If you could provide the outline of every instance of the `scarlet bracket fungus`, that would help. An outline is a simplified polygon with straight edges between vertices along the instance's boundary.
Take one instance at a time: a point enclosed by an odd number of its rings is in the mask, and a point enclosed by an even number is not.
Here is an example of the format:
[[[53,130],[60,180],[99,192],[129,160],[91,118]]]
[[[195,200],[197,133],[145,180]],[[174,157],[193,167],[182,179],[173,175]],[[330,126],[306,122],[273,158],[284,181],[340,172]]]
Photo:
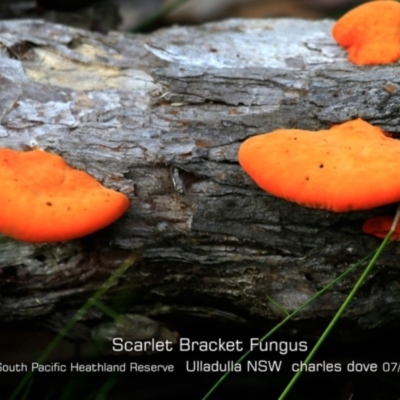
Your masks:
[[[363,4],[353,9],[340,18],[333,27],[332,34],[337,43],[348,50],[348,57],[350,61],[358,65],[366,65],[385,64],[392,63],[400,59],[400,5],[397,1],[374,1]]]
[[[400,201],[400,182],[398,178],[398,168],[400,157],[400,142],[385,135],[380,128],[371,125],[361,119],[357,119],[332,127],[331,129],[314,132],[292,129],[287,130],[283,129],[249,138],[240,147],[238,156],[240,165],[261,188],[274,195],[307,207],[325,209],[337,212],[368,209]]]
[[[81,237],[94,232],[110,224],[120,217],[129,207],[129,199],[124,195],[104,187],[93,178],[84,172],[76,170],[67,165],[63,159],[57,155],[40,150],[34,150],[26,152],[20,152],[8,149],[0,149],[0,232],[15,239],[33,243],[63,241]]]
[[[392,227],[395,216],[379,216],[375,217],[369,219],[364,222],[362,229],[364,233],[376,236],[383,239],[386,237],[389,231]],[[400,241],[400,227],[398,223],[391,237],[391,241],[392,240]]]

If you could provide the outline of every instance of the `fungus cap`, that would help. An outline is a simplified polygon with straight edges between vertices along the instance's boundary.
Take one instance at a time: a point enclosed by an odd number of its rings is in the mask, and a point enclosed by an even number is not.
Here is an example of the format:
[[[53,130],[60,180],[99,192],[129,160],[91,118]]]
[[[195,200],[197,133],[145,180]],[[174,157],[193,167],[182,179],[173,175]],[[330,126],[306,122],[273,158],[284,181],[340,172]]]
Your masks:
[[[400,59],[400,6],[399,2],[387,0],[388,1],[374,1],[363,4],[351,10],[339,19],[335,24],[332,30],[332,35],[338,44],[347,49],[348,53],[348,59],[352,62],[359,65],[371,65],[392,63]]]
[[[362,230],[364,233],[376,236],[383,239],[386,237],[393,224],[394,216],[377,216],[379,217],[374,217],[366,220],[363,225]],[[397,224],[395,229],[391,237],[391,240],[400,241],[400,226]]]
[[[63,241],[81,237],[94,232],[109,225],[121,216],[129,208],[129,199],[121,193],[106,188],[89,175],[84,172],[74,169],[67,165],[63,159],[57,155],[40,150],[34,150],[26,152],[20,152],[8,149],[0,149],[0,180],[1,184],[0,201],[0,232],[15,239],[33,243]]]
[[[368,209],[395,202],[400,201],[400,180],[398,179],[400,154],[400,142],[385,135],[380,128],[371,125],[361,119],[357,119],[332,127],[331,129],[314,132],[292,129],[281,129],[273,132],[252,137],[243,142],[239,150],[238,158],[241,166],[259,186],[271,194],[311,208],[317,208],[340,212]]]

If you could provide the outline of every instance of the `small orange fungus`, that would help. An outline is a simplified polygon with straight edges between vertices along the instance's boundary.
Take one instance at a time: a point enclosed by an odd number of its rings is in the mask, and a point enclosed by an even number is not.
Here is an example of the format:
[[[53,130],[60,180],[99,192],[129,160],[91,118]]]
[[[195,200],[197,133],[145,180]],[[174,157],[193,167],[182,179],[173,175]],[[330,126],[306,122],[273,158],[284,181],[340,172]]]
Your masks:
[[[92,177],[84,172],[70,168],[60,156],[40,150],[21,152],[8,149],[0,149],[0,232],[17,240],[34,243],[63,241],[81,237],[87,235],[107,226],[120,217],[129,208],[129,200],[125,195],[104,187]]]
[[[400,5],[397,1],[374,1],[363,4],[351,10],[339,19],[333,27],[332,34],[337,43],[348,50],[348,59],[355,64],[360,65],[371,65],[392,63],[400,59]]]
[[[311,208],[317,208],[340,212],[368,209],[400,201],[400,181],[398,177],[400,157],[400,142],[385,135],[381,129],[373,126],[361,119],[357,119],[316,132],[293,129],[280,129],[273,132],[252,137],[243,142],[239,150],[238,157],[240,165],[259,186],[271,194]]]
[[[394,216],[377,216],[379,217],[374,217],[366,220],[363,225],[362,229],[364,233],[376,236],[383,239],[386,237],[393,224]],[[395,240],[400,241],[400,227],[398,223],[396,228],[391,237],[391,240]]]

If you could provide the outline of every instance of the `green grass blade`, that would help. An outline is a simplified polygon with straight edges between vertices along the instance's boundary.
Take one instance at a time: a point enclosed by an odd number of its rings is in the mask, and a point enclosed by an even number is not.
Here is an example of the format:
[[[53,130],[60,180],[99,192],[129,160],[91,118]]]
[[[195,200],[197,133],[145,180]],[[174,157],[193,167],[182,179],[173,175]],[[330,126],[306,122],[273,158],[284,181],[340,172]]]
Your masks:
[[[113,374],[104,384],[100,389],[96,397],[96,400],[107,400],[108,396],[110,392],[118,382],[118,376],[117,374]]]
[[[105,304],[101,301],[100,300],[91,298],[90,301],[92,306],[97,308],[110,318],[116,320],[119,315],[118,313],[114,311],[114,309]]]
[[[258,345],[266,340],[275,332],[287,322],[329,289],[346,276],[352,272],[352,271],[379,251],[379,247],[378,250],[366,256],[361,260],[352,266],[311,297],[304,303],[298,308],[294,311],[286,316],[283,320],[276,325],[265,335],[259,340]],[[231,371],[228,371],[221,376],[221,377],[214,385],[206,394],[201,400],[207,400],[229,375],[230,375]],[[234,364],[240,364],[243,360],[247,358],[256,347],[253,347],[253,349],[250,349],[241,356]]]
[[[150,26],[155,22],[173,11],[189,0],[175,0],[175,1],[169,4],[167,4],[159,10],[151,15],[147,18],[142,21],[132,28],[131,31],[133,33],[137,33],[142,31],[146,29]]]
[[[309,363],[330,332],[344,312],[349,305],[352,300],[364,281],[377,261],[390,240],[391,235],[393,234],[393,230],[390,230],[386,237],[377,250],[361,276],[329,324],[311,351],[307,357],[303,364],[306,365]],[[280,396],[277,400],[283,400],[287,395],[301,375],[303,371],[302,367],[294,376]]]
[[[268,301],[279,309],[285,316],[289,316],[290,314],[282,305],[278,303],[273,299],[269,296],[267,296]]]
[[[127,270],[130,267],[138,260],[139,254],[135,253],[128,257],[118,268],[88,300],[84,304],[74,315],[60,331],[57,335],[46,348],[37,360],[37,362],[41,364],[45,362],[48,357],[72,328],[86,313],[117,281]],[[15,400],[21,391],[31,380],[33,375],[33,371],[29,371],[24,376],[9,398],[9,400]]]

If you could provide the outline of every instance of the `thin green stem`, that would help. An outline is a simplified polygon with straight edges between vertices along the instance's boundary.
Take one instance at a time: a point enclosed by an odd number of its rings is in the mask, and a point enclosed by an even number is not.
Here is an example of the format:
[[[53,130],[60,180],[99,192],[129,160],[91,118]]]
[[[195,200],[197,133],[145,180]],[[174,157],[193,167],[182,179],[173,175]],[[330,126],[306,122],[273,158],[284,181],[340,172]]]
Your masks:
[[[108,378],[107,380],[104,384],[100,389],[96,397],[96,400],[107,400],[110,392],[115,386],[118,382],[118,376],[119,375],[115,374]]]
[[[132,28],[131,32],[133,33],[137,33],[142,31],[148,27],[153,23],[160,19],[169,13],[173,11],[179,7],[183,4],[189,0],[177,0],[167,5],[166,5],[159,10],[148,17]]]
[[[332,281],[330,283],[315,294],[298,308],[294,311],[286,316],[281,322],[276,325],[265,335],[259,340],[258,345],[265,341],[267,339],[275,332],[293,317],[303,310],[307,306],[341,280],[369,258],[377,252],[375,252],[368,255],[358,262],[349,268],[343,273]],[[228,371],[221,376],[221,377],[206,394],[201,400],[207,400],[230,374],[232,371]],[[243,354],[234,364],[239,364],[251,354],[255,347],[254,347]]]
[[[83,305],[74,315],[60,331],[57,335],[46,348],[37,360],[37,363],[41,364],[45,362],[49,355],[51,354],[61,341],[72,328],[85,314],[94,304],[98,304],[99,299],[109,290],[126,271],[130,267],[138,260],[138,254],[131,254],[121,265],[103,284]],[[17,387],[13,392],[9,399],[10,400],[15,400],[21,391],[31,380],[33,375],[33,371],[29,371],[24,376]]]
[[[386,237],[377,250],[361,276],[329,324],[303,363],[303,365],[307,365],[311,360],[321,345],[326,339],[330,332],[344,312],[347,308],[357,292],[384,250],[388,243],[392,234],[393,234],[393,230],[390,230]],[[294,376],[280,396],[277,400],[283,400],[287,395],[290,391],[303,372],[303,368],[300,368],[298,372]]]
[[[114,309],[108,306],[101,301],[100,300],[91,298],[91,299],[88,300],[91,301],[92,306],[97,308],[103,312],[104,314],[113,319],[117,319],[119,315],[118,313],[114,311]]]
[[[280,310],[285,316],[289,316],[290,314],[282,305],[278,303],[273,299],[269,296],[267,296],[268,301]]]

